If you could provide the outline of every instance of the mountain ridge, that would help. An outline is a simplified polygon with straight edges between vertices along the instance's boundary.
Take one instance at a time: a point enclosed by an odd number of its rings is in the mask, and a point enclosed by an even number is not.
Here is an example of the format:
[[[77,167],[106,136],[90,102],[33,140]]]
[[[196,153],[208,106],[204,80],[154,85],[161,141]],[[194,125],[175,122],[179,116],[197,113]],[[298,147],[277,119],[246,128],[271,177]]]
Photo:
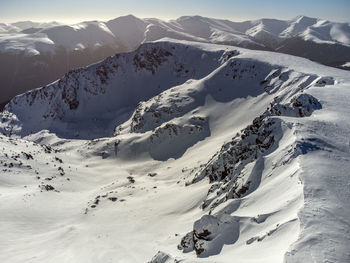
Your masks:
[[[0,73],[0,77],[3,81],[4,91],[0,98],[0,102],[4,102],[22,92],[48,84],[66,73],[69,69],[83,67],[115,54],[134,50],[143,43],[155,41],[166,37],[174,39],[231,45],[253,49],[275,51],[305,57],[323,64],[348,69],[344,65],[350,61],[350,28],[348,23],[335,23],[323,20],[301,16],[291,20],[264,19],[240,22],[196,16],[184,16],[175,20],[165,21],[154,18],[141,19],[132,15],[128,15],[107,21],[88,21],[70,25],[59,24],[55,22],[47,23],[37,23],[21,22],[21,29],[12,24],[6,26],[5,24],[0,25],[0,60],[4,69]],[[323,54],[333,54],[327,57]]]

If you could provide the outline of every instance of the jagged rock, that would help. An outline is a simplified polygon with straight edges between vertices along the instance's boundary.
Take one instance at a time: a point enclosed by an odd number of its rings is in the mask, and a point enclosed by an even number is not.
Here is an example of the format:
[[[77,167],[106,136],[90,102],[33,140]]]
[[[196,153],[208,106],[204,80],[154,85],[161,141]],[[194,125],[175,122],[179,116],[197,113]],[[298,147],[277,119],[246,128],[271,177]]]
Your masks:
[[[310,116],[314,110],[317,110],[322,108],[321,104],[318,101],[318,100],[311,95],[310,94],[302,93],[292,98],[288,104],[283,104],[275,103],[271,104],[270,114],[276,116],[304,117],[309,116]]]
[[[316,82],[316,86],[334,85],[334,79],[331,77],[323,77],[319,78]]]
[[[105,151],[104,150],[101,154],[102,159],[105,159],[109,157],[111,155],[107,152]]]
[[[167,57],[174,56],[170,52],[164,49],[158,47],[154,47],[150,49],[145,49],[141,50],[141,52],[135,54],[134,59],[133,57],[133,62],[136,70],[139,70],[144,69],[148,71],[151,71],[153,75],[154,75],[157,68],[163,63],[167,61]]]
[[[135,180],[134,177],[130,176],[127,177],[127,178],[129,182],[133,184],[134,182],[135,184]]]
[[[117,201],[118,198],[116,197],[109,197],[108,199],[113,202]]]
[[[188,233],[181,239],[180,245],[179,243],[178,248],[178,249],[183,250],[184,253],[186,253],[190,252],[194,250],[194,242],[193,231],[192,231]]]
[[[47,185],[49,184],[45,185],[42,185],[41,188],[42,190],[51,191],[55,190],[55,188],[51,185]]]

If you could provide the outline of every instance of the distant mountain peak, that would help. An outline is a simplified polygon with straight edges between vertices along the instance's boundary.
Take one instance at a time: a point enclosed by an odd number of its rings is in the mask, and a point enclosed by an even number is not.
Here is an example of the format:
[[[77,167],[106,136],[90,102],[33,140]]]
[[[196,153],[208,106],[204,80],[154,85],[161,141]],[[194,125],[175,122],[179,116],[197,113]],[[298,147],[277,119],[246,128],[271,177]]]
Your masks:
[[[143,20],[137,17],[132,14],[127,15],[123,16],[122,16],[112,19],[106,22],[109,23],[110,23],[114,21],[122,21],[120,20],[127,21],[143,21]]]
[[[300,15],[291,20],[292,21],[298,23],[304,23],[313,24],[318,23],[316,22],[320,20],[321,19],[306,16],[304,15]]]

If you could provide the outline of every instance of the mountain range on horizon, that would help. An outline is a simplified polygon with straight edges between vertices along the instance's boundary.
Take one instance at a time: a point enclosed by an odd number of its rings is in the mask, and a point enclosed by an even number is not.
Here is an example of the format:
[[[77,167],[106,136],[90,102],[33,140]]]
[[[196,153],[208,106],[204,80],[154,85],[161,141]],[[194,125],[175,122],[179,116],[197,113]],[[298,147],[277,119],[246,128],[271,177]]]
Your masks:
[[[164,38],[230,45],[252,49],[264,50],[290,54],[305,57],[323,64],[348,69],[350,42],[350,28],[349,23],[336,23],[325,20],[303,16],[299,16],[290,20],[264,19],[240,22],[235,22],[198,16],[184,16],[175,20],[165,21],[154,18],[140,19],[132,15],[127,15],[106,22],[98,21],[88,21],[70,25],[61,24],[56,22],[40,23],[25,21],[8,24],[0,23],[0,61],[2,85],[2,93],[0,99],[0,103],[4,103],[16,95],[31,89],[46,85],[63,75],[71,69],[87,66],[116,53],[132,51],[139,47],[143,43]]]

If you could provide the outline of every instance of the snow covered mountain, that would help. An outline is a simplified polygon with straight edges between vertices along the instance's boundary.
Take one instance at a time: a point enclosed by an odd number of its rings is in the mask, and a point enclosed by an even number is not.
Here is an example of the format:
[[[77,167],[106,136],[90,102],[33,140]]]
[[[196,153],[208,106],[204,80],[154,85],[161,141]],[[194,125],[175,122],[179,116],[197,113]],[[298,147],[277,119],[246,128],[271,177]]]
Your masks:
[[[184,16],[175,20],[165,21],[157,19],[140,19],[130,15],[105,22],[94,21],[84,22],[73,25],[60,25],[55,22],[49,23],[19,22],[11,24],[1,24],[1,33],[21,33],[26,30],[26,34],[34,37],[33,45],[29,44],[21,34],[10,43],[5,36],[2,37],[1,50],[17,52],[24,51],[30,55],[35,55],[46,51],[54,52],[57,47],[62,46],[70,50],[81,50],[88,47],[92,48],[96,46],[117,45],[110,38],[119,39],[128,50],[133,50],[146,41],[152,41],[167,37],[182,40],[189,40],[265,49],[276,49],[284,40],[297,37],[306,41],[310,41],[320,44],[340,44],[346,46],[350,46],[350,25],[346,23],[336,23],[319,19],[300,16],[288,21],[273,19],[264,19],[241,22],[235,22],[198,16]],[[39,31],[44,38],[37,37]],[[42,39],[47,39],[45,44]]]
[[[45,23],[41,23],[29,21],[19,21],[21,22],[9,23],[11,24],[5,23],[0,23],[0,32],[1,34],[8,33],[19,33],[26,30],[35,29],[40,29],[52,27],[60,25],[60,23],[54,21],[52,22]]]
[[[350,61],[350,27],[348,23],[336,23],[324,20],[302,16],[287,21],[272,19],[263,19],[251,21],[238,22],[195,16],[186,16],[170,21],[164,21],[157,19],[142,19],[129,15],[105,22],[99,21],[92,21],[84,22],[73,25],[63,25],[55,22],[49,23],[20,22],[11,24],[0,24],[0,75],[3,91],[0,97],[0,103],[4,102],[18,94],[37,87],[45,85],[64,75],[68,70],[89,65],[116,53],[135,50],[141,43],[158,40],[165,37],[181,40],[186,40],[230,45],[254,49],[274,51],[305,57],[323,64],[341,67]]]
[[[0,159],[0,261],[9,262],[202,262],[289,262],[346,262],[350,261],[349,198],[350,143],[348,136],[350,129],[350,77],[347,71],[324,66],[302,58],[271,52],[250,50],[229,46],[166,39],[143,44],[136,51],[116,55],[89,67],[70,71],[65,76],[49,85],[18,96],[9,103],[1,114]]]

